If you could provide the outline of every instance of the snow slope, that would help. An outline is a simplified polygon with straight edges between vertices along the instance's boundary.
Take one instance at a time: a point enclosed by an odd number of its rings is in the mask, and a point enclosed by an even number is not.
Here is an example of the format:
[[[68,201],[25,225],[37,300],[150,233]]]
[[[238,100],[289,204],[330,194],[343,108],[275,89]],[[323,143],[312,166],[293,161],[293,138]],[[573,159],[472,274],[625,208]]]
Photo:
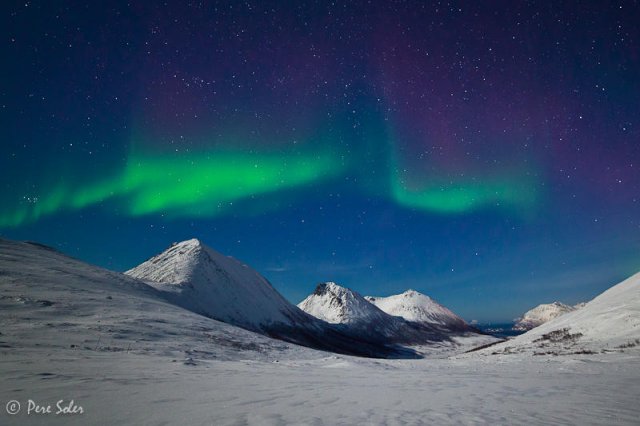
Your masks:
[[[279,294],[264,277],[246,265],[230,257],[225,256],[206,246],[196,239],[190,239],[173,245],[166,250],[125,273],[132,277],[143,280],[160,291],[173,293],[172,299],[185,308],[231,324],[238,325],[251,330],[260,331],[271,325],[278,324],[292,325],[307,322],[308,318]]]
[[[414,290],[408,290],[403,293],[387,297],[376,297],[366,296],[366,300],[375,305],[389,315],[398,316],[410,321],[441,326],[452,329],[462,329],[469,328],[464,320],[445,307],[439,304],[429,297]]]
[[[514,330],[524,331],[529,330],[567,313],[574,311],[577,307],[567,305],[556,301],[549,304],[541,304],[525,313],[522,317],[517,320],[513,327]]]
[[[604,292],[581,308],[565,314],[535,328],[513,339],[486,349],[482,352],[507,354],[523,352],[538,354],[552,354],[593,353],[613,351],[636,350],[640,347],[640,272]]]
[[[1,327],[0,346],[4,352],[20,351],[38,349],[54,353],[67,349],[79,357],[105,353],[126,353],[173,357],[180,360],[195,356],[205,359],[247,359],[279,357],[285,352],[314,352],[309,349],[301,348],[195,314],[167,302],[159,291],[131,277],[83,263],[44,246],[0,239],[0,321]]]

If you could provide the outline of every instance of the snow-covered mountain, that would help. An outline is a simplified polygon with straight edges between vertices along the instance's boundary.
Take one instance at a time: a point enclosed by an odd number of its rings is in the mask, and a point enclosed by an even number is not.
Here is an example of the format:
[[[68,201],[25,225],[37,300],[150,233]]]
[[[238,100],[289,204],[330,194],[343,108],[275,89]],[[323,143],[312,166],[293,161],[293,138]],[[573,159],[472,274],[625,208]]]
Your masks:
[[[231,257],[225,256],[206,246],[196,239],[192,239],[171,245],[167,250],[124,273],[130,276],[144,281],[159,290],[170,294],[170,298],[178,304],[188,309],[222,321],[256,331],[260,331],[275,324],[294,325],[306,322],[310,319],[280,295],[263,276],[254,270]]]
[[[389,315],[398,316],[410,321],[441,326],[453,329],[460,329],[469,328],[466,322],[461,318],[448,309],[427,296],[414,290],[408,290],[403,293],[387,297],[375,297],[367,296],[365,299],[376,306]]]
[[[466,333],[477,337],[476,330],[468,326],[460,319],[449,311],[439,305],[436,311],[447,315],[448,322],[438,315],[439,322],[431,321],[416,321],[396,315],[385,312],[373,303],[364,298],[359,293],[331,282],[326,282],[318,285],[313,293],[297,305],[306,312],[318,318],[331,323],[341,325],[346,332],[371,339],[380,339],[386,341],[416,346],[434,344],[457,344],[453,338]],[[428,308],[432,308],[434,302],[416,292],[406,292],[407,297],[404,304],[399,301],[405,299],[399,295],[397,300],[398,312],[403,309],[414,314],[412,318],[426,318]],[[410,306],[420,306],[424,310],[419,313],[411,310]],[[392,303],[388,303],[384,306],[390,307]],[[391,302],[397,299],[389,298]]]
[[[320,283],[311,295],[298,304],[298,307],[309,314],[330,323],[340,324],[375,323],[379,322],[390,321],[395,322],[395,319],[386,314],[378,308],[370,303],[362,296],[358,293],[345,287],[340,286],[333,282]]]
[[[513,327],[514,330],[523,331],[527,331],[558,317],[565,314],[574,311],[585,304],[581,304],[574,306],[570,306],[556,301],[549,304],[541,304],[525,313],[522,317],[517,320]]]
[[[393,356],[412,356],[410,350],[390,346],[379,339],[366,339],[361,335],[349,334],[326,322],[306,313],[286,300],[268,281],[253,269],[231,257],[223,255],[195,239],[172,244],[168,249],[124,273],[143,281],[157,290],[169,301],[188,310],[234,325],[287,341],[320,349],[359,355],[380,357]]]
[[[366,300],[359,293],[332,282],[326,282],[318,285],[313,293],[299,303],[298,307],[307,313],[330,323],[342,325],[344,330],[355,335],[397,343],[408,343],[429,341],[432,336],[431,330],[425,330],[423,335],[412,325],[400,318],[391,316],[387,314]]]
[[[2,351],[25,350],[31,353],[42,353],[43,360],[49,358],[52,352],[63,358],[76,359],[126,353],[139,356],[171,357],[179,360],[197,356],[201,359],[274,359],[293,353],[312,355],[315,351],[286,343],[196,314],[169,303],[159,291],[134,278],[84,263],[45,246],[0,239],[0,338]]]
[[[234,359],[267,358],[272,351],[278,358],[284,352],[306,350],[286,342],[321,350],[366,357],[416,358],[415,351],[375,339],[348,334],[334,326],[305,313],[285,300],[256,272],[236,261],[216,253],[193,240],[174,245],[168,251],[154,258],[157,269],[145,262],[136,272],[161,280],[177,280],[175,284],[140,280],[130,275],[110,271],[79,261],[40,244],[15,242],[0,238],[0,322],[3,326],[0,345],[13,345],[20,341],[33,342],[41,348],[66,347],[115,351],[188,355],[196,351],[201,358]],[[225,300],[226,306],[213,300],[217,295]],[[212,307],[220,307],[220,314],[213,315]],[[206,308],[212,315],[203,315]],[[252,313],[246,306],[259,311]],[[208,284],[215,289],[202,288]],[[260,334],[243,329],[254,329]]]
[[[535,354],[566,354],[604,352],[615,352],[640,347],[640,272],[624,281],[612,287],[579,309],[574,310],[549,321],[513,339],[482,351],[485,352],[501,354],[509,354],[523,352],[531,352]]]

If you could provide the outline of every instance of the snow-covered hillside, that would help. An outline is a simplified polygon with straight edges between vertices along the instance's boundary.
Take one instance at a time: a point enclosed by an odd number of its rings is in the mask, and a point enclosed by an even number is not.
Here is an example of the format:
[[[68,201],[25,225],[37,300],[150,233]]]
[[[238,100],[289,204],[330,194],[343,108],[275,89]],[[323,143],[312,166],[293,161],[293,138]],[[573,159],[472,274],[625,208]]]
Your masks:
[[[486,349],[483,353],[492,353],[507,354],[523,352],[537,354],[559,354],[592,353],[629,350],[639,352],[640,348],[640,272],[604,292],[581,308],[565,314],[535,328],[513,339]]]
[[[573,311],[578,308],[584,306],[584,304],[580,304],[575,306],[570,306],[556,301],[549,304],[541,304],[525,313],[522,317],[517,320],[513,327],[514,330],[522,331],[526,331],[534,328],[560,316]]]
[[[260,359],[283,356],[283,352],[309,352],[313,351],[268,338],[188,311],[167,302],[159,291],[131,277],[83,263],[44,246],[0,239],[0,323],[2,327],[0,338],[4,351],[17,350],[70,351],[68,355],[78,357],[104,353],[125,353],[167,356],[180,360],[196,356],[202,359]]]
[[[429,297],[414,290],[408,290],[403,293],[387,297],[375,297],[367,296],[365,299],[375,305],[387,314],[395,316],[399,316],[409,321],[436,325],[456,329],[468,328],[466,322],[461,318],[445,307],[439,304]]]
[[[260,332],[271,325],[282,324],[291,326],[308,321],[308,317],[281,296],[264,277],[246,265],[233,258],[225,256],[206,246],[196,239],[191,239],[173,245],[166,250],[125,273],[130,276],[144,281],[163,292],[172,293],[171,300],[188,309],[222,321]]]

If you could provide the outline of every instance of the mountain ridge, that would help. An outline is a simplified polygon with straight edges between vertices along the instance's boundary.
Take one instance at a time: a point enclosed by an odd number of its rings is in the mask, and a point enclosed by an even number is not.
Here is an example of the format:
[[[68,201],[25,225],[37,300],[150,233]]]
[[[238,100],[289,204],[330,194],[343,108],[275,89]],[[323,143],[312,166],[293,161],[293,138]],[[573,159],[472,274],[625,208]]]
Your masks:
[[[349,332],[308,314],[286,300],[271,284],[267,279],[245,264],[231,257],[223,255],[194,238],[173,244],[165,250],[124,273],[141,280],[163,294],[166,299],[183,308],[202,315],[285,341],[324,350],[363,356],[386,357],[418,357],[411,349],[403,348],[373,336]]]
[[[357,292],[332,282],[319,283],[313,292],[297,305],[304,311],[316,317],[340,326],[345,330],[374,339],[379,338],[386,339],[397,343],[417,346],[437,343],[442,344],[446,343],[456,345],[453,337],[471,333],[477,336],[483,335],[478,330],[467,325],[456,315],[457,321],[443,322],[411,321],[399,315],[392,315],[380,308]],[[437,305],[441,311],[445,311],[451,315],[455,315],[441,305]],[[412,291],[408,295],[415,297],[420,293]],[[420,295],[429,300],[426,296]]]

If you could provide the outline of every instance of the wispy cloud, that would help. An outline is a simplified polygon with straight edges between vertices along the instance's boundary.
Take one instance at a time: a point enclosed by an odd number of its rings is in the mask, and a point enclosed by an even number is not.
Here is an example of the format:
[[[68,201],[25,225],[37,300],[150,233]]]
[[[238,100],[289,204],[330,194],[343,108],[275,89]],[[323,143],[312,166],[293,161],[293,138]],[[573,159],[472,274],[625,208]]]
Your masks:
[[[282,266],[270,266],[265,268],[265,271],[272,272],[286,272],[290,270],[288,267]]]

